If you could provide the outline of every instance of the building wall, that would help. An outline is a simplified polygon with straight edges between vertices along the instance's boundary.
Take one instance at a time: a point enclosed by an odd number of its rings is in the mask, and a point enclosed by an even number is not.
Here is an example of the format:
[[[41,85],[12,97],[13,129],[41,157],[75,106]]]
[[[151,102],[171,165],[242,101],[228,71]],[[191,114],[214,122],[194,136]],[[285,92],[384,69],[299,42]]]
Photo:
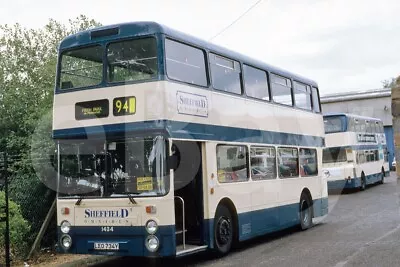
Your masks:
[[[354,100],[350,101],[336,102],[324,103],[323,98],[321,99],[322,109],[323,113],[338,112],[342,112],[377,118],[382,120],[385,126],[392,126],[391,101],[391,97],[382,97],[380,98],[366,99]]]

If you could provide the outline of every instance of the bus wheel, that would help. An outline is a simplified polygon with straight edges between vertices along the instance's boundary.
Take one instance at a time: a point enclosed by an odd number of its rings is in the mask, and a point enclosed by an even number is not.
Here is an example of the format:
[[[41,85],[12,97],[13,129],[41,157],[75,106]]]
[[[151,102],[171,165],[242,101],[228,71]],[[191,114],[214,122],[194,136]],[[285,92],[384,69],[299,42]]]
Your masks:
[[[363,171],[361,175],[361,180],[360,191],[364,191],[366,188],[366,186],[365,175]]]
[[[385,172],[383,168],[382,167],[381,174],[381,178],[379,182],[379,184],[383,184],[384,182]]]
[[[235,231],[231,213],[227,207],[221,204],[217,209],[214,221],[214,247],[216,252],[220,255],[224,255],[228,253],[232,247],[234,235],[234,231]]]
[[[302,230],[305,230],[311,227],[312,225],[312,217],[313,217],[311,200],[310,199],[307,194],[303,193],[302,194],[300,200],[300,204],[299,209],[300,207],[300,226]]]

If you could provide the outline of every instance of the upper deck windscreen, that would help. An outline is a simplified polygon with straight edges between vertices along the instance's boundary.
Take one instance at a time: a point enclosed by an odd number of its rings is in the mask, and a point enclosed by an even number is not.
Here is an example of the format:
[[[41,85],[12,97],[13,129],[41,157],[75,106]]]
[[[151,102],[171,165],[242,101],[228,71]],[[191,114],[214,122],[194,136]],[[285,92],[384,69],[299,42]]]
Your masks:
[[[104,45],[97,45],[69,50],[61,54],[61,60],[58,87],[62,90],[85,87],[95,86],[100,84],[105,81],[110,83],[117,82],[150,80],[158,76],[157,49],[156,38],[147,38],[127,40],[117,42],[113,42],[104,47]]]
[[[346,131],[346,124],[345,117],[343,116],[330,116],[328,117],[324,117],[324,123],[325,133],[333,133],[342,132]]]

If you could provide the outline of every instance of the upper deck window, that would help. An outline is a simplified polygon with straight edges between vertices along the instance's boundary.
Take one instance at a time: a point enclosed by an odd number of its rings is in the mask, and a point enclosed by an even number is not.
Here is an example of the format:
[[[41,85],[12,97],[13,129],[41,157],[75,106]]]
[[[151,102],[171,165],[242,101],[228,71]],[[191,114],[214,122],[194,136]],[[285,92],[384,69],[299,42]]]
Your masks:
[[[325,133],[331,133],[340,132],[344,132],[345,130],[345,125],[344,120],[342,116],[333,116],[331,117],[324,117],[324,123]]]
[[[321,112],[320,105],[319,93],[317,88],[313,87],[312,88],[312,94],[313,110],[318,113],[320,113]]]
[[[205,53],[200,49],[181,43],[168,39],[167,38],[165,42],[166,62],[166,67],[168,78],[197,85],[203,86],[207,86],[208,84],[205,59]]]
[[[268,84],[267,77],[267,73],[264,71],[245,65],[244,66],[243,68],[244,72],[244,82],[246,93],[248,96],[259,99],[265,100],[269,100]]]
[[[272,97],[274,102],[290,106],[294,105],[293,104],[291,90],[291,80],[287,78],[273,74],[271,76],[271,83]]]
[[[210,53],[211,73],[213,86],[215,89],[236,94],[242,94],[241,85],[241,79],[240,77],[241,71],[239,62]]]
[[[300,109],[310,110],[312,109],[311,102],[311,91],[310,86],[295,81],[294,84],[295,103],[297,107],[302,108]]]
[[[107,51],[107,80],[110,82],[119,82],[132,81],[149,80],[157,77],[158,73],[157,52],[157,48],[156,39],[152,37],[148,38],[139,39],[122,41],[109,44]]]
[[[65,90],[75,88],[85,87],[97,85],[101,83],[102,79],[102,68],[103,48],[100,46],[91,46],[67,51],[62,53],[61,58],[61,62],[60,66],[61,68],[59,77],[60,77],[58,86],[61,90]]]

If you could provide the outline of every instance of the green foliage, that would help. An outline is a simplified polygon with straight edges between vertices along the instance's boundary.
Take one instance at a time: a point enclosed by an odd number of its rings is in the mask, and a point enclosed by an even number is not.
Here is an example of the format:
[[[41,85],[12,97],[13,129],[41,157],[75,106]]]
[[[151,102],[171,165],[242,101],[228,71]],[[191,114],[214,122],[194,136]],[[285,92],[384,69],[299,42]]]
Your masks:
[[[0,26],[0,51],[7,51],[0,54],[0,150],[6,148],[12,154],[22,155],[22,165],[17,167],[30,170],[29,151],[30,137],[37,125],[37,121],[42,115],[51,110],[57,60],[57,49],[60,42],[67,35],[99,25],[99,24],[83,15],[70,21],[70,25],[66,26],[54,20],[50,20],[48,24],[42,29],[27,29],[18,24],[12,26],[6,25]]]
[[[9,203],[10,228],[10,237],[11,249],[14,255],[19,256],[24,253],[24,252],[28,246],[27,239],[30,230],[30,226],[27,220],[22,216],[20,206],[14,202],[10,200]],[[5,195],[4,191],[0,191],[0,206],[5,206]],[[2,234],[0,236],[0,246],[4,252],[4,235]],[[5,229],[5,222],[0,223],[0,232],[4,233]]]
[[[391,88],[395,86],[396,84],[396,78],[392,78],[387,80],[382,81],[383,88]]]
[[[48,188],[42,183],[43,179],[55,179],[54,171],[41,167],[48,163],[54,150],[54,145],[51,139],[52,103],[57,61],[57,51],[60,41],[68,35],[100,25],[96,22],[82,15],[72,20],[66,25],[51,19],[46,26],[40,29],[30,29],[23,27],[19,24],[11,25],[0,25],[0,151],[6,150],[11,156],[12,162],[8,168],[11,174],[10,191],[10,197],[20,205],[20,212],[31,224],[30,233],[20,232],[25,236],[24,240],[15,240],[15,242],[29,243],[31,245],[55,197],[55,192]]]

